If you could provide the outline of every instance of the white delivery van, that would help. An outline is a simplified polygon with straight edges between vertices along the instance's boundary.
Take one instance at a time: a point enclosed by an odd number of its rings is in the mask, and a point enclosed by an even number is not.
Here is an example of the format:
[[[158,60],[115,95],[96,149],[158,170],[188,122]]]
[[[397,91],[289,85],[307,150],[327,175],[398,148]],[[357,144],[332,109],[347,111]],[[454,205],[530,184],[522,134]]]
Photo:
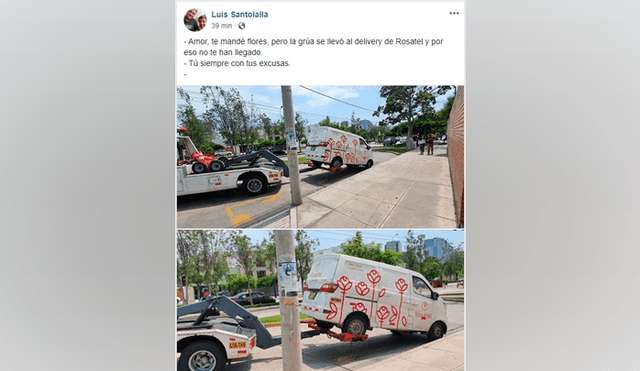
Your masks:
[[[446,305],[421,274],[407,269],[356,257],[338,254],[322,254],[314,259],[301,305],[301,312],[315,319],[318,326],[329,330],[335,325],[342,328],[342,332],[354,335],[362,335],[369,329],[376,327],[390,330],[395,333],[419,332],[428,334],[430,339],[440,338],[448,331]]]
[[[307,137],[308,143],[306,149],[306,157],[317,167],[324,163],[336,168],[340,168],[343,164],[349,166],[363,166],[370,168],[373,164],[372,155],[373,151],[364,138],[348,132],[329,127],[317,125],[314,125],[307,128]]]

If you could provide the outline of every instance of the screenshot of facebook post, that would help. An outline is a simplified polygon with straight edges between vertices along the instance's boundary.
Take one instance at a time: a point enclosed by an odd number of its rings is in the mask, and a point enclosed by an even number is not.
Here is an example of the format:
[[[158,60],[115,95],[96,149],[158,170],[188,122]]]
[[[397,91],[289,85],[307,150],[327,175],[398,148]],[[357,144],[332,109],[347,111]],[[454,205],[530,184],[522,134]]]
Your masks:
[[[292,228],[462,228],[464,224],[464,112],[465,50],[464,3],[261,3],[177,2],[176,7],[176,64],[177,228],[267,228],[277,226]]]
[[[397,364],[410,364],[421,369],[464,370],[464,247],[465,3],[312,3],[176,2],[176,230],[177,370],[343,370],[387,370]]]

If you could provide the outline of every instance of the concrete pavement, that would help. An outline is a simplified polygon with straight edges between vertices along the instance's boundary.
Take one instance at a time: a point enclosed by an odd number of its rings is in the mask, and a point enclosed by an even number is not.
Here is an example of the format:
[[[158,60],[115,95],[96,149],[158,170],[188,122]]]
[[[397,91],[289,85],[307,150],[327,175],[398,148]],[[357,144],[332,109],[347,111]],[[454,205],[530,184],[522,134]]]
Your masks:
[[[419,155],[418,149],[405,153],[344,180],[328,186],[324,189],[303,198],[303,203],[269,222],[266,228],[456,228],[454,203],[448,159],[446,155],[446,145],[435,145],[434,155]]]

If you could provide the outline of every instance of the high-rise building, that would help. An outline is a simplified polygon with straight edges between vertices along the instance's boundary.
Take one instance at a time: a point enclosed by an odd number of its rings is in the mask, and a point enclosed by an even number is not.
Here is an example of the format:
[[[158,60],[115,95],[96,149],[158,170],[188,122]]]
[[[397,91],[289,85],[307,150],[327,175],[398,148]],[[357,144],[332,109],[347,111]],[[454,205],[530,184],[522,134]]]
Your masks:
[[[359,120],[359,125],[360,129],[367,130],[372,130],[370,129],[374,126],[373,125],[370,120],[362,119],[364,120]]]
[[[440,260],[445,258],[444,253],[450,249],[451,246],[446,239],[436,237],[436,238],[429,239],[424,241],[424,245],[429,255],[434,257]]]
[[[400,241],[387,241],[385,245],[385,250],[392,250],[398,252],[402,252],[402,246]]]

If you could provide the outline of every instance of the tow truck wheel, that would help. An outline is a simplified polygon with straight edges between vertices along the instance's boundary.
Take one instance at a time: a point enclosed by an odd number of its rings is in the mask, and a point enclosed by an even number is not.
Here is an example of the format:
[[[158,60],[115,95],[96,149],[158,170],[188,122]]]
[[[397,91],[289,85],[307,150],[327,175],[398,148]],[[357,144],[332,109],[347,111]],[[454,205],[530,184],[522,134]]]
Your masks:
[[[181,355],[178,364],[178,371],[220,371],[224,368],[227,358],[224,349],[219,345],[209,341],[196,341],[186,346]]]
[[[245,178],[242,184],[244,190],[250,195],[258,195],[264,193],[267,189],[267,183],[263,176],[253,174]]]
[[[428,333],[428,336],[429,340],[434,340],[442,338],[444,334],[444,326],[442,322],[435,322],[431,327]]]
[[[373,165],[373,159],[372,161],[371,159],[367,161],[366,166],[367,169],[372,167]]]
[[[226,166],[228,162],[229,161],[227,157],[221,156],[216,158],[218,159],[216,160],[218,160],[224,163],[226,168]]]
[[[201,162],[195,162],[192,166],[192,171],[193,173],[198,174],[205,172],[207,168],[205,164]]]
[[[212,172],[215,172],[223,170],[225,167],[225,163],[219,160],[214,160],[210,163],[209,167]]]
[[[329,330],[334,326],[332,323],[320,320],[316,320],[316,322],[317,326],[324,329]]]
[[[365,318],[361,315],[357,314],[352,314],[347,318],[343,324],[342,329],[342,333],[348,333],[352,335],[365,335],[367,328],[367,322]]]

